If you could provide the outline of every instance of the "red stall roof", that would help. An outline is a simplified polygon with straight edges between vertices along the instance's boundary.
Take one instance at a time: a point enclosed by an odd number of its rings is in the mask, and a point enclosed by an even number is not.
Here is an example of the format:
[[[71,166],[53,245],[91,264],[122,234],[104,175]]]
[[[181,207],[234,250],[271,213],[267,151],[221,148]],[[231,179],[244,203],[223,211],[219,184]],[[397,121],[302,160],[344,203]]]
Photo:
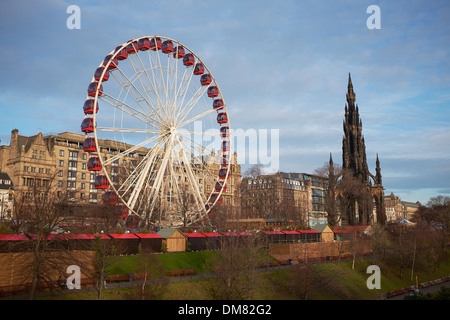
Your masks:
[[[16,241],[25,240],[29,240],[29,239],[26,235],[22,234],[0,234],[0,241]]]
[[[80,240],[92,240],[96,238],[97,237],[99,237],[103,239],[110,239],[107,235],[103,234],[50,234],[47,239],[50,240],[57,238],[61,240],[69,240],[73,239]],[[33,236],[34,240],[35,236]]]
[[[313,230],[296,230],[300,233],[310,233],[308,234],[320,233],[319,231]]]
[[[192,238],[196,237],[195,238],[205,237],[207,236],[201,233],[184,233],[188,238]]]
[[[222,235],[227,236],[237,236],[240,235],[236,232],[221,232]]]
[[[117,233],[111,233],[108,235],[115,239],[139,239],[139,237],[134,234],[130,233],[123,233],[125,234]]]
[[[137,236],[142,239],[155,238],[159,238],[163,239],[162,238],[159,234],[155,233],[133,233]]]
[[[203,234],[207,237],[219,237],[223,235],[217,232],[204,233],[206,232],[202,233]]]
[[[286,230],[288,231],[281,231],[285,234],[297,234],[297,235],[301,233],[297,231],[292,231]]]
[[[263,231],[263,233],[270,234],[284,234],[283,232],[276,230],[272,231]]]

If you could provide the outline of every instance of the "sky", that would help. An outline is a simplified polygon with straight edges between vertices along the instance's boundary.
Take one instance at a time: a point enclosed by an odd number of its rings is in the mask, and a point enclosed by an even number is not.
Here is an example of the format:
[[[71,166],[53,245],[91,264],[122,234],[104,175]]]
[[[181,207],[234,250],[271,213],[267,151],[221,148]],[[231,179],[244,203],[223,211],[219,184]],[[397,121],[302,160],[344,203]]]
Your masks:
[[[131,39],[145,36],[158,35],[176,39],[194,51],[213,73],[226,102],[232,128],[246,130],[266,130],[279,133],[277,145],[268,144],[278,149],[279,171],[312,173],[328,161],[331,153],[335,163],[342,164],[342,139],[348,77],[350,72],[363,127],[369,171],[375,174],[375,161],[378,153],[386,195],[393,193],[405,201],[426,203],[432,197],[450,194],[450,21],[450,1],[371,1],[228,0],[224,1],[184,0],[160,1],[68,1],[52,0],[30,1],[3,1],[0,13],[0,38],[2,46],[0,62],[0,111],[0,145],[9,145],[11,130],[17,128],[20,135],[55,134],[67,131],[79,132],[86,91],[95,70],[106,55],[117,46]],[[69,29],[66,24],[73,12],[66,13],[70,4],[80,7],[80,29]],[[369,29],[367,21],[374,18],[373,11],[366,12],[371,4],[379,7],[380,29]],[[245,156],[239,156],[243,172],[250,166]]]

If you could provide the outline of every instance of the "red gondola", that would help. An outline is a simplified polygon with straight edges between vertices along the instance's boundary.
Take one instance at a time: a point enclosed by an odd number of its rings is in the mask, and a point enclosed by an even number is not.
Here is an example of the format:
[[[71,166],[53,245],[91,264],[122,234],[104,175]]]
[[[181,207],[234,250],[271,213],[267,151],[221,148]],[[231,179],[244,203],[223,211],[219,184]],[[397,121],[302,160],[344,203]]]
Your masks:
[[[138,49],[141,51],[146,51],[150,49],[150,40],[147,38],[143,38],[138,41]]]
[[[200,81],[202,86],[206,86],[210,84],[212,81],[212,79],[210,74],[204,74],[202,75],[201,76]]]
[[[190,66],[194,65],[195,61],[194,55],[191,53],[186,54],[183,58],[183,64],[186,66]]]
[[[101,96],[102,94],[102,85],[98,86],[98,82],[96,80],[95,82],[91,82],[88,88],[88,96],[94,97],[96,93],[98,87],[98,96]]]
[[[95,139],[93,137],[89,137],[85,139],[83,143],[83,148],[85,152],[96,152],[97,150],[95,142]]]
[[[126,227],[132,229],[137,228],[139,225],[139,217],[133,214],[132,215],[128,215],[126,222]]]
[[[214,203],[218,197],[218,194],[217,193],[213,193],[211,196],[210,200],[213,205]],[[220,197],[217,201],[216,203],[218,204],[221,203],[222,197]]]
[[[116,56],[117,59],[119,60],[123,60],[127,59],[128,55],[128,51],[126,47],[119,46],[115,48],[115,53],[118,52]]]
[[[162,40],[158,37],[152,37],[150,41],[150,49],[154,51],[157,51],[161,49],[162,45]]]
[[[168,54],[173,52],[173,42],[169,40],[167,40],[163,42],[161,48],[162,48],[162,52]]]
[[[223,108],[224,106],[223,100],[221,99],[215,99],[213,103],[213,108],[217,110],[219,110]]]
[[[82,122],[81,127],[81,131],[85,133],[90,133],[94,132],[94,125],[93,118],[89,117],[86,117]]]
[[[228,126],[224,126],[220,128],[221,137],[229,137],[230,135],[229,128]]]
[[[96,190],[97,189],[107,189],[109,186],[108,181],[105,175],[101,174],[96,176],[94,184]]]
[[[229,162],[229,158],[228,155],[223,155],[222,158],[221,165],[224,166],[228,166]]]
[[[225,152],[230,150],[230,141],[224,140],[226,141],[222,141],[222,151]]]
[[[227,168],[221,168],[219,171],[219,178],[221,179],[225,179],[227,176],[227,170],[228,172]]]
[[[220,112],[219,114],[218,112],[217,118],[217,122],[220,123],[227,123],[227,114],[224,112]]]
[[[204,72],[204,67],[202,63],[196,63],[195,67],[194,68],[194,72],[193,70],[194,75],[202,75]]]
[[[174,50],[173,57],[177,59],[183,58],[185,53],[184,47],[180,46],[177,46]]]
[[[88,159],[88,161],[87,165],[88,171],[99,171],[103,168],[102,167],[98,156],[93,156]]]
[[[128,207],[123,204],[120,204],[116,206],[114,210],[114,215],[116,219],[123,219],[128,217]]]
[[[213,86],[209,87],[207,91],[208,97],[209,97],[213,98],[218,96],[219,92],[217,87],[216,86]]]
[[[117,68],[118,63],[118,59],[117,58],[113,58],[111,62],[108,67],[108,70],[111,70]],[[103,66],[106,66],[107,64],[111,59],[113,55],[111,54],[110,54],[106,56],[103,62]]]
[[[103,194],[102,198],[103,204],[107,205],[111,205],[111,204],[115,205],[117,204],[117,200],[118,198],[116,193],[112,191],[107,191]]]
[[[126,46],[127,52],[129,54],[133,54],[137,53],[139,49],[139,45],[137,41],[133,41]]]
[[[215,187],[215,191],[218,192],[222,189],[224,193],[225,191],[226,193],[226,184],[223,182],[218,182],[220,181],[216,182]],[[222,188],[223,185],[223,190]]]
[[[93,114],[94,110],[94,99],[87,99],[84,104],[83,109],[83,110],[86,116],[88,114]],[[95,109],[97,114],[98,110],[98,102]]]
[[[106,68],[103,66],[98,68],[97,68],[95,72],[94,77],[96,81],[99,81],[103,72],[103,70]],[[108,81],[109,77],[109,72],[107,69],[105,73],[103,76],[102,81]]]

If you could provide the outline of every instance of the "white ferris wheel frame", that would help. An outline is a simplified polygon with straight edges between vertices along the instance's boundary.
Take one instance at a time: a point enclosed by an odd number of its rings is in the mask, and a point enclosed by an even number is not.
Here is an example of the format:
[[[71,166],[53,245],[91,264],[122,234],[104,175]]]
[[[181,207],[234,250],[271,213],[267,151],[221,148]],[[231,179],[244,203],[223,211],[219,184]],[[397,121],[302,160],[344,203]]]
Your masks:
[[[230,174],[232,143],[230,125],[230,120],[224,97],[216,80],[204,62],[188,47],[176,40],[163,36],[153,35],[149,36],[145,36],[130,40],[109,53],[111,56],[109,60],[106,64],[102,61],[99,66],[104,68],[99,80],[97,81],[94,74],[91,82],[97,82],[97,86],[93,103],[93,131],[97,153],[101,166],[101,170],[108,180],[108,188],[115,192],[122,203],[126,205],[132,214],[134,214],[140,218],[148,218],[149,221],[151,217],[142,217],[135,208],[139,195],[145,182],[145,178],[157,155],[159,146],[162,142],[166,148],[162,159],[156,160],[161,162],[149,197],[151,201],[150,208],[150,215],[152,215],[155,203],[158,197],[165,197],[161,188],[163,179],[167,168],[170,172],[171,177],[174,169],[169,162],[173,151],[173,146],[176,142],[179,147],[188,149],[173,131],[216,111],[225,112],[227,118],[226,125],[229,127],[227,139],[229,148],[226,166],[219,165],[219,168],[226,168],[226,173],[224,178],[220,179],[221,187],[219,192],[215,191],[215,184],[219,181],[218,176],[214,178],[211,192],[208,196],[204,190],[203,195],[199,188],[198,182],[193,175],[192,168],[190,168],[191,162],[187,157],[185,152],[181,152],[186,172],[189,177],[188,182],[193,193],[197,210],[191,216],[191,220],[190,224],[200,221],[203,223],[204,219],[209,219],[208,215],[216,204],[220,200]],[[203,96],[211,86],[216,86],[218,93],[217,98],[221,99],[223,103],[223,108],[216,110],[212,108],[190,119],[186,119],[190,111],[195,107],[202,95],[200,93],[191,104],[192,97],[184,107],[189,106],[189,111],[183,110],[179,110],[182,106],[187,94],[187,86],[182,97],[182,103],[177,104],[177,93],[174,94],[173,106],[169,106],[163,105],[161,101],[159,111],[149,102],[148,92],[146,97],[140,92],[141,97],[146,104],[154,113],[154,117],[150,117],[150,114],[144,113],[130,106],[126,106],[135,112],[132,116],[144,122],[149,121],[153,124],[157,123],[166,129],[165,135],[168,135],[169,141],[164,141],[163,132],[155,130],[112,128],[98,128],[96,119],[99,106],[98,102],[99,98],[99,90],[102,86],[103,79],[107,71],[112,76],[114,70],[109,70],[109,66],[120,52],[130,44],[136,42],[142,39],[149,39],[150,42],[153,37],[156,46],[156,39],[161,39],[161,42],[167,40],[172,42],[174,50],[166,55],[173,55],[180,46],[186,50],[185,54],[191,53],[195,58],[195,63],[201,63],[204,68],[204,74],[208,73],[211,77],[211,83],[206,86],[200,86],[199,90],[203,87]],[[125,201],[117,189],[106,169],[109,164],[135,151],[140,147],[157,139],[157,143],[150,150],[139,164],[144,163],[143,159],[148,158],[145,164],[144,173],[137,180],[136,190],[132,195],[131,200]],[[131,132],[154,133],[156,135],[128,149],[105,161],[101,155],[101,149],[97,132],[98,130],[103,131],[113,130],[117,132]],[[178,84],[178,60],[184,60],[173,57],[176,70],[174,74],[176,78],[174,81]],[[145,73],[148,78],[147,70],[139,55],[140,49],[136,53],[143,69],[140,73]],[[162,68],[159,53],[162,49],[158,49],[153,52],[158,55],[159,69],[162,76]],[[192,68],[189,83],[192,78],[192,76],[194,66],[181,66],[187,69]],[[129,84],[139,91],[134,85],[134,80],[127,79]],[[116,100],[120,104],[127,105],[116,97],[108,96]],[[164,87],[166,102],[168,101],[168,90]],[[216,199],[212,202],[210,201],[212,194],[217,194]],[[123,74],[119,66],[119,60],[116,64],[119,72]],[[160,99],[156,89],[153,87],[156,97]],[[169,80],[169,70],[167,70],[167,83]],[[180,192],[179,187],[177,184],[174,189]],[[118,84],[123,86],[120,81],[116,79]],[[170,120],[174,121],[171,124],[166,122]],[[201,134],[209,134],[202,131]],[[148,49],[149,53],[154,50]],[[134,66],[135,76],[137,73]],[[158,113],[162,110],[164,114]],[[153,84],[149,77],[150,84]],[[135,167],[135,172],[139,165]],[[222,152],[221,157],[225,156]],[[209,174],[214,175],[208,170]],[[219,129],[222,126],[218,124]],[[176,122],[177,128],[174,127]],[[145,89],[144,85],[140,85]],[[173,107],[173,111],[169,109]],[[157,194],[161,191],[161,195]]]

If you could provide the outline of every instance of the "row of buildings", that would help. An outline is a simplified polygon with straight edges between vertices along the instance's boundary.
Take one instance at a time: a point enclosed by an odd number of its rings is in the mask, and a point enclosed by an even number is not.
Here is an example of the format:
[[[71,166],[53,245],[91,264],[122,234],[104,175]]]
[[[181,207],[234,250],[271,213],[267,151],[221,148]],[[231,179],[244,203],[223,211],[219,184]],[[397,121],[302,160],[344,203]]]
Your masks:
[[[33,186],[53,184],[58,195],[67,195],[67,201],[77,208],[87,205],[103,205],[102,197],[106,189],[96,189],[94,185],[96,173],[88,170],[89,153],[83,151],[84,135],[67,132],[55,135],[42,135],[42,132],[30,137],[19,135],[19,130],[15,129],[11,132],[10,144],[0,146],[0,221],[14,219],[13,210],[13,197],[19,195],[26,199],[31,197]],[[227,181],[227,190],[223,192],[221,206],[228,209],[231,214],[228,218],[260,218],[273,223],[269,227],[276,228],[282,227],[282,220],[285,224],[309,226],[326,223],[325,195],[328,187],[328,180],[319,176],[305,173],[288,173],[280,172],[276,174],[242,178],[241,167],[237,162],[236,152],[232,158],[230,171]],[[405,203],[393,194],[385,196],[386,212],[389,220],[396,220],[400,218],[409,218],[417,204]],[[112,164],[110,174],[120,182],[127,167],[136,166],[145,154],[145,150],[137,149],[119,161]],[[110,140],[100,140],[100,153],[106,160],[117,154],[123,146],[119,142]],[[214,187],[205,179],[203,188],[205,192],[211,192]]]

